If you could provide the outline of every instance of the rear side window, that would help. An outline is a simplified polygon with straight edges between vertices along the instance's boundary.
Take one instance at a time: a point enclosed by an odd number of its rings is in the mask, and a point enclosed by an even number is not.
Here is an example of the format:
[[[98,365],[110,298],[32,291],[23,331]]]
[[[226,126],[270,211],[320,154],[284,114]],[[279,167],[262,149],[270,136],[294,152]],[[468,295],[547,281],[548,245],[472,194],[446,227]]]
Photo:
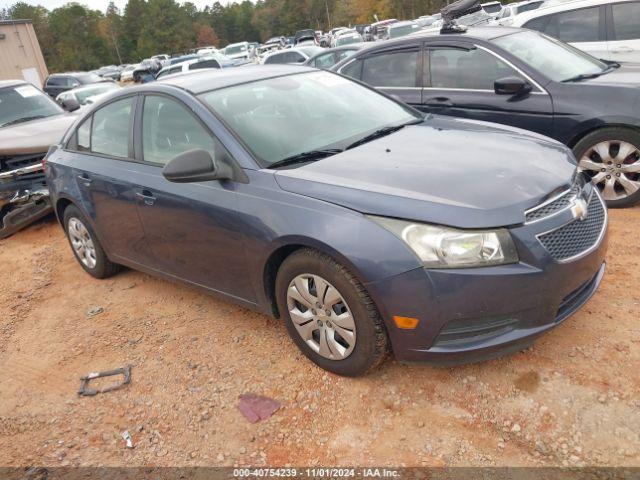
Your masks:
[[[47,86],[56,86],[56,87],[60,86],[64,87],[65,86],[70,86],[70,82],[68,81],[67,77],[61,77],[57,76],[59,77],[49,77],[47,81]]]
[[[93,115],[93,119],[91,131],[91,150],[92,152],[120,158],[127,158],[129,141],[130,126],[135,99],[135,97],[131,97],[111,103],[97,111]]]
[[[271,56],[270,56],[266,59],[264,63],[267,64],[273,64],[286,63],[285,59],[284,54],[276,54]]]
[[[633,40],[640,39],[640,2],[630,2],[626,3],[612,4],[614,36],[614,40]]]
[[[198,148],[203,149],[215,156],[215,142],[212,136],[182,105],[175,101],[162,96],[147,96],[144,103],[142,123],[142,143],[144,160],[151,163],[163,165],[176,156],[186,151]]]
[[[90,117],[84,121],[82,125],[78,128],[77,133],[77,150],[86,152],[91,151],[91,129],[92,117]]]
[[[340,72],[342,75],[350,77],[359,80],[361,79],[362,69],[362,60],[355,60],[346,66],[342,68]]]
[[[477,48],[472,50],[452,49],[444,49],[432,50],[430,56],[431,86],[435,88],[448,88],[482,90],[494,90],[494,83],[497,79],[509,76],[519,76],[516,72],[503,61],[482,49]]]
[[[414,51],[394,52],[379,54],[365,59],[362,74],[362,81],[376,87],[416,87],[416,76],[417,70],[418,50]]]
[[[548,16],[546,25],[544,25],[543,30],[532,25],[532,21],[524,25],[527,28],[535,29],[568,43],[575,42],[594,42],[603,40],[600,36],[600,6],[568,11],[555,14]],[[536,25],[541,26],[542,22]]]

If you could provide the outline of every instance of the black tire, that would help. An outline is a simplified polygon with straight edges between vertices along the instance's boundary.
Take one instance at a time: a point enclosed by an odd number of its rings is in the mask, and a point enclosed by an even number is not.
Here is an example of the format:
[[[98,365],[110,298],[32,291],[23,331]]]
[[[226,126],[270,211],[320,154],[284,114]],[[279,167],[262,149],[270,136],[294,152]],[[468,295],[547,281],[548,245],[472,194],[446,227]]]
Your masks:
[[[609,141],[615,142],[620,141],[626,142],[633,145],[640,151],[640,131],[628,128],[620,127],[609,127],[597,130],[587,135],[578,142],[573,148],[573,152],[578,162],[589,150],[600,142]],[[607,206],[611,208],[625,208],[637,205],[640,201],[640,190],[623,198],[612,200],[606,200]],[[627,178],[634,181],[640,181],[640,173],[626,173]],[[597,173],[594,171],[584,170],[590,177]],[[598,186],[601,190],[603,185],[601,182]]]
[[[73,205],[69,205],[64,211],[63,216],[63,225],[73,253],[81,267],[92,276],[99,279],[103,279],[108,278],[116,274],[121,269],[120,265],[111,262],[107,257],[91,225],[81,211]],[[71,219],[75,219],[81,222],[86,229],[93,244],[95,252],[95,265],[92,269],[86,265],[82,261],[73,247],[72,241],[69,232],[69,223]]]
[[[356,376],[361,375],[374,368],[384,361],[388,352],[388,339],[384,323],[376,306],[361,283],[345,268],[328,255],[312,249],[303,249],[295,252],[285,259],[278,272],[276,280],[276,290],[278,308],[293,341],[308,358],[322,368],[342,376]],[[287,291],[293,279],[302,274],[319,275],[337,289],[348,305],[355,323],[356,333],[356,341],[352,351],[345,359],[335,360],[323,357],[306,343],[296,329],[290,316],[287,301]]]

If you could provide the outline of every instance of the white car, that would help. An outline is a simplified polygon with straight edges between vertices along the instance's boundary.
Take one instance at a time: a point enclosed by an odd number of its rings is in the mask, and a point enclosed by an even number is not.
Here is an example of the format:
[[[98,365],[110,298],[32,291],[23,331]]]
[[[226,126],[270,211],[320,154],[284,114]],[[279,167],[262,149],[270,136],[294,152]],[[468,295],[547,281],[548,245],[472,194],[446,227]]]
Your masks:
[[[156,75],[156,79],[178,73],[199,69],[212,68],[220,69],[231,65],[233,61],[220,54],[213,55],[208,55],[198,58],[187,60],[183,62],[168,66],[160,70]]]
[[[584,0],[577,0],[560,3],[556,3],[516,16],[510,26],[533,29],[559,39],[591,54],[600,59],[623,62],[640,62],[640,1]]]
[[[353,43],[360,43],[364,41],[363,37],[354,29],[350,30],[346,29],[341,31],[340,31],[334,35],[331,41],[331,47],[336,47],[345,45]]]
[[[232,59],[250,59],[254,56],[253,53],[253,49],[248,42],[240,42],[226,46],[223,51],[224,55]]]
[[[417,22],[413,21],[402,21],[391,24],[388,28],[384,39],[392,39],[397,38],[414,33],[420,31],[421,27]]]
[[[502,2],[497,1],[489,1],[491,2],[482,3],[481,6],[483,10],[494,18],[497,18],[500,14],[503,8]]]
[[[545,0],[529,0],[525,1],[513,3],[504,6],[501,13],[498,16],[496,20],[499,25],[509,26],[513,24],[514,18],[518,15],[526,12],[535,10],[541,7],[547,3]]]
[[[318,53],[324,50],[322,47],[314,46],[303,46],[301,47],[293,47],[285,50],[281,50],[268,53],[263,59],[262,64],[301,64]]]
[[[199,48],[196,52],[196,54],[202,56],[210,54],[215,54],[219,52],[218,48],[211,46],[207,46],[209,47],[205,47]]]
[[[122,82],[133,81],[133,73],[135,69],[139,67],[139,64],[131,64],[124,68],[121,73],[120,80]]]
[[[72,99],[78,102],[79,105],[83,106],[92,103],[92,97],[108,93],[114,90],[122,88],[118,84],[111,82],[103,82],[105,83],[89,84],[91,85],[82,86],[60,93],[55,100],[59,105],[64,106],[65,101]]]

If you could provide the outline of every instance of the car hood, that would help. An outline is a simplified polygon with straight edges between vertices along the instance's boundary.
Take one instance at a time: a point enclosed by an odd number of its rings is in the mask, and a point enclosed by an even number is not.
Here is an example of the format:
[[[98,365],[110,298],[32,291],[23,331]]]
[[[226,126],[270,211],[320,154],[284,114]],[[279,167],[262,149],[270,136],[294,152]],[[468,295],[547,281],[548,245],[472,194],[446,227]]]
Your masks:
[[[274,177],[283,190],[337,204],[363,213],[400,218],[464,228],[486,228],[522,224],[525,219],[525,211],[570,185],[576,169],[575,159],[568,148],[553,140],[523,130],[481,122],[443,117],[431,117],[421,124],[406,127],[395,133],[375,140],[361,146],[298,168],[278,171]]]
[[[620,67],[615,69],[608,73],[595,78],[580,82],[582,84],[620,86],[630,86],[638,88],[640,87],[640,64],[632,63],[622,63]]]
[[[0,128],[0,155],[5,155],[24,154],[46,152],[50,146],[59,142],[62,138],[66,131],[76,118],[75,113],[66,113],[32,121],[18,124],[11,126]]]

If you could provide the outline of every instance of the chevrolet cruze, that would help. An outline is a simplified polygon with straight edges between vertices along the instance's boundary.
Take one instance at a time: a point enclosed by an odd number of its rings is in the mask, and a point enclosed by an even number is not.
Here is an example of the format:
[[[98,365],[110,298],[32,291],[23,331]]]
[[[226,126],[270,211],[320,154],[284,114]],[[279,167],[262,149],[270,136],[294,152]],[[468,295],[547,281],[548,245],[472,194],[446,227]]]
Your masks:
[[[55,210],[81,267],[97,279],[115,274],[122,265],[191,285],[284,320],[294,343],[317,365],[341,375],[360,375],[380,363],[391,351],[398,360],[449,363],[476,361],[525,348],[534,338],[562,322],[589,299],[603,278],[608,214],[598,191],[579,173],[570,150],[553,140],[517,129],[483,122],[422,114],[397,101],[350,79],[305,67],[275,66],[195,72],[145,86],[118,91],[86,111],[47,156],[46,173]]]

